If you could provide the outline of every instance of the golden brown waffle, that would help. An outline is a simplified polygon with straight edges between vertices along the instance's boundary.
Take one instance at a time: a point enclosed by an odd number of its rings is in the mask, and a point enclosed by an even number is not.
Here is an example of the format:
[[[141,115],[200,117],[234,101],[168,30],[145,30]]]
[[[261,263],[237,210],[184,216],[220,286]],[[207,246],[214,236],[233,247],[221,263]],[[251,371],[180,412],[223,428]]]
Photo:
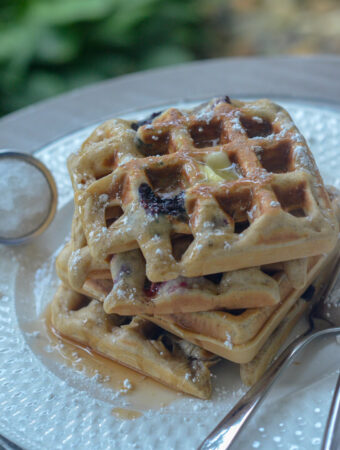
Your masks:
[[[337,258],[340,242],[338,241],[337,245],[333,252],[328,256],[318,273],[317,277],[313,283],[308,289],[304,296],[305,299],[300,298],[294,306],[293,306],[256,355],[250,362],[240,365],[240,373],[243,383],[250,386],[256,383],[261,377],[267,368],[271,363],[294,327],[303,314],[310,311],[313,306],[320,298],[320,292],[324,284],[325,275],[330,272]],[[338,205],[339,207],[339,191],[332,190],[331,198],[338,217],[340,219]]]
[[[275,273],[274,278],[279,290],[280,303],[272,306],[224,311],[212,311],[188,313],[179,313],[152,316],[148,315],[143,316],[177,335],[226,358],[238,362],[251,359],[269,335],[277,326],[311,281],[325,256],[308,257],[307,275],[305,284],[297,289],[293,287],[286,274],[282,271]],[[85,283],[81,291],[98,299],[104,299],[104,308],[107,312],[105,300],[112,286],[112,280],[98,278],[89,278]],[[57,259],[57,271],[59,276],[66,285],[70,285],[67,273],[67,264],[70,246],[66,246]],[[202,293],[197,292],[197,296],[202,300]],[[135,303],[139,301],[137,295]],[[183,302],[185,299],[185,294],[183,294]],[[133,309],[141,309],[137,307]]]
[[[304,287],[307,282],[307,270],[308,258],[267,265],[262,267],[242,270],[207,277],[181,278],[162,283],[150,284],[145,275],[144,260],[138,250],[122,253],[115,256],[111,263],[94,260],[89,251],[76,210],[73,221],[71,242],[63,249],[57,260],[57,271],[63,282],[72,288],[105,302],[105,309],[108,313],[131,314],[171,314],[178,315],[177,320],[180,325],[198,331],[203,331],[208,327],[217,338],[221,327],[222,339],[226,332],[238,339],[237,332],[246,328],[249,332],[262,324],[259,317],[265,320],[273,310],[272,306],[287,295],[287,289]],[[256,321],[253,320],[253,312],[245,311],[238,320],[234,315],[235,329],[224,329],[225,317],[233,311],[205,314],[203,324],[200,320],[201,314],[177,314],[182,312],[212,310],[222,308],[235,309],[262,307],[260,306],[273,305],[268,308],[262,308],[256,315]],[[338,215],[339,207],[339,195],[331,189],[332,206]],[[238,321],[242,319],[245,325],[240,327]],[[287,277],[281,277],[283,271]],[[246,340],[253,336],[247,335]],[[233,343],[242,343],[237,340]]]
[[[90,298],[74,292],[64,286],[60,286],[51,304],[51,320],[53,326],[61,336],[69,339],[90,348],[96,352],[150,377],[172,388],[200,398],[209,398],[211,393],[211,379],[208,367],[219,360],[216,356],[176,337],[144,319],[136,317],[125,317],[105,314],[101,303]]]
[[[131,127],[132,122],[118,119],[114,119],[108,121],[97,127],[89,137],[84,142],[78,152],[71,154],[68,160],[68,167],[74,191],[76,197],[93,182],[111,173],[114,169],[132,159],[138,158],[144,156],[138,150],[135,144],[135,132]]]
[[[219,341],[230,347],[246,343],[256,336],[263,326],[280,307],[287,297],[293,292],[293,288],[287,276],[284,272],[280,271],[275,274],[280,293],[280,303],[276,305],[258,308],[241,309],[231,310],[171,314],[161,316],[160,318],[174,323],[178,326],[191,332],[210,337]],[[305,288],[306,284],[300,288]],[[281,318],[281,313],[277,318]],[[312,258],[317,259],[317,257],[311,257]]]
[[[249,362],[244,364],[240,364],[240,374],[242,382],[247,386],[251,386],[258,381],[271,363],[274,358],[296,324],[306,311],[308,308],[308,303],[300,298],[293,306],[288,313],[283,319],[279,325],[269,337],[265,343],[253,359]]]
[[[329,200],[313,158],[304,140],[286,111],[267,100],[252,102],[231,101],[227,98],[215,100],[194,110],[185,112],[171,108],[137,129],[136,142],[145,157],[133,159],[90,185],[75,198],[80,209],[85,235],[91,252],[95,259],[103,260],[110,255],[140,247],[146,261],[147,278],[153,282],[175,279],[180,275],[192,277],[300,258],[328,252],[334,247],[338,228]],[[173,241],[179,234],[189,235],[191,243],[177,259],[173,252]]]
[[[294,297],[288,297],[294,293],[293,286],[287,273],[282,272],[277,278],[279,283],[280,289],[281,304],[287,300],[287,305],[280,310],[281,305],[254,309],[245,309],[225,311],[216,311],[166,315],[161,318],[168,319],[176,324],[180,327],[194,333],[207,336],[221,342],[230,347],[246,343],[256,336],[261,329],[267,322],[272,321],[272,325],[278,322],[287,310]],[[310,277],[309,272],[313,264],[317,263],[318,257],[306,258],[307,271],[304,285],[299,284],[300,292],[306,288],[310,282]],[[278,314],[274,315],[277,310]]]
[[[186,278],[182,277],[163,283],[149,283],[145,274],[145,263],[140,250],[134,250],[118,254],[113,257],[110,264],[104,264],[96,263],[91,257],[87,246],[74,251],[71,242],[63,249],[57,259],[57,272],[59,277],[65,284],[78,291],[84,293],[104,302],[104,308],[107,313],[115,313],[123,315],[150,314],[164,314],[197,311],[204,311],[225,308],[254,308],[277,304],[280,300],[280,283],[278,274],[269,275],[258,268],[244,269],[206,277]]]
[[[57,269],[59,278],[64,279],[64,282],[75,290],[80,290],[85,282],[86,278],[90,275],[96,278],[105,279],[110,279],[110,266],[106,261],[100,260],[95,260],[90,253],[83,231],[82,225],[79,219],[79,213],[76,207],[72,221],[71,238],[70,242],[66,245],[65,249],[58,258],[57,263]],[[63,265],[67,265],[68,269],[60,269]],[[67,271],[67,282],[66,279],[65,270]],[[67,260],[64,259],[67,255]]]
[[[71,241],[61,252],[57,260],[57,268],[58,274],[65,284],[75,290],[95,297],[105,303],[104,307],[107,313],[130,314],[164,314],[184,312],[214,310],[222,308],[234,309],[262,307],[277,304],[280,299],[279,274],[274,272],[284,271],[294,288],[305,285],[307,261],[303,259],[265,266],[264,271],[259,268],[245,269],[206,277],[186,278],[181,277],[167,282],[159,283],[150,283],[145,275],[145,262],[140,252],[136,250],[115,255],[110,264],[106,261],[94,260],[87,246],[81,223],[76,209],[73,220]],[[185,238],[177,239],[174,248],[175,254],[181,246]]]
[[[152,321],[161,327],[168,330],[174,334],[222,357],[241,364],[251,361],[256,355],[272,333],[282,321],[292,307],[310,284],[319,273],[324,263],[327,259],[327,255],[309,258],[308,267],[307,283],[304,287],[297,289],[289,288],[290,284],[286,282],[282,283],[283,290],[288,290],[280,303],[277,307],[273,307],[271,312],[267,307],[268,318],[262,308],[251,311],[246,311],[238,316],[233,316],[230,312],[222,316],[220,312],[201,313],[201,315],[196,314],[196,321],[195,326],[191,329],[183,326],[183,323],[179,324],[179,319],[167,316],[146,316],[148,320]],[[253,336],[248,340],[245,339],[248,332],[248,325]],[[214,328],[213,323],[219,324],[219,327]],[[285,278],[285,274],[280,275]],[[217,316],[215,320],[214,313]]]

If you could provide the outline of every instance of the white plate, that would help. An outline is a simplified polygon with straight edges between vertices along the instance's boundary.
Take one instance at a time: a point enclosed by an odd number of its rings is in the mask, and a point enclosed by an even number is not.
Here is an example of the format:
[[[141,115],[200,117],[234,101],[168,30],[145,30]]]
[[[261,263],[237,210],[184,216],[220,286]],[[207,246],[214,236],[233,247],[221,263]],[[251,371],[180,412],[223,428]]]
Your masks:
[[[214,369],[214,389],[212,399],[207,402],[181,396],[165,408],[142,411],[142,416],[134,420],[122,420],[112,415],[112,407],[128,405],[129,398],[116,393],[96,377],[88,378],[58,361],[54,352],[42,333],[36,331],[38,320],[52,296],[56,286],[54,267],[55,253],[69,234],[72,211],[72,193],[65,163],[67,156],[76,149],[94,127],[88,127],[51,144],[35,154],[50,168],[56,179],[59,193],[59,210],[54,223],[46,233],[29,245],[15,248],[0,248],[0,433],[24,447],[31,449],[61,448],[120,449],[194,449],[245,391],[239,380],[238,367],[226,361]],[[340,360],[340,347],[335,339],[328,338],[308,349],[280,381],[247,427],[239,442],[239,448],[258,448],[267,449],[280,448],[301,450],[319,447]],[[288,109],[310,145],[326,183],[340,187],[340,112],[287,101],[280,103]],[[151,111],[138,111],[132,116],[140,119]],[[153,396],[154,392],[151,387],[147,395]]]

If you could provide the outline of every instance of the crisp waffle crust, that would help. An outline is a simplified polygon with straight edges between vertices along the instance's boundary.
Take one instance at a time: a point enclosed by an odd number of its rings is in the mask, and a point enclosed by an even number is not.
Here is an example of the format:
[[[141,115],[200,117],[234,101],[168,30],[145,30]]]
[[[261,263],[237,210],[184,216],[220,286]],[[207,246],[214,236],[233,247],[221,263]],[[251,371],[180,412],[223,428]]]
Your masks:
[[[219,317],[219,312],[209,312],[207,319],[203,312],[197,320],[194,328],[183,327],[183,317],[155,316],[146,316],[149,320],[179,336],[226,359],[242,364],[250,362],[254,358],[265,343],[306,289],[318,275],[327,258],[327,255],[309,258],[306,284],[295,290],[284,278],[281,283],[282,291],[282,298],[280,304],[265,311],[261,308],[252,311],[248,310],[236,317],[231,314],[225,314],[223,318]],[[218,334],[212,333],[208,322],[214,321],[217,327],[219,323],[220,329]]]
[[[311,256],[331,251],[335,244],[338,228],[329,200],[314,160],[303,138],[285,110],[269,101],[241,102],[226,98],[214,100],[190,111],[182,111],[172,108],[141,123],[110,121],[94,132],[78,154],[69,159],[69,168],[76,194],[76,200],[90,252],[96,260],[105,260],[108,256],[140,247],[146,262],[146,275],[151,282],[167,281],[182,276],[193,277]],[[191,242],[181,255],[174,255],[173,240],[185,234]]]
[[[61,335],[90,348],[105,356],[173,388],[200,398],[209,398],[211,391],[210,373],[208,367],[218,359],[210,353],[182,340],[159,328],[147,320],[136,317],[125,317],[105,314],[101,303],[88,297],[77,293],[63,286],[59,286],[51,305],[51,318],[52,324]]]

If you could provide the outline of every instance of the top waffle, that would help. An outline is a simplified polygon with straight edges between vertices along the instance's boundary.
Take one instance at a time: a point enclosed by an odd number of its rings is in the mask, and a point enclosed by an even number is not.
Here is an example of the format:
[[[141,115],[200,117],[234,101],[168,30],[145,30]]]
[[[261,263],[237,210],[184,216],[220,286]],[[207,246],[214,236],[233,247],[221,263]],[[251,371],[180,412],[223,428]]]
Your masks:
[[[147,278],[153,282],[171,280],[181,275],[191,277],[300,258],[328,252],[334,247],[337,233],[337,224],[329,200],[313,158],[303,138],[284,109],[266,100],[247,102],[231,101],[226,96],[189,111],[182,111],[172,108],[141,124],[117,121],[113,128],[100,133],[106,135],[110,155],[105,160],[105,144],[95,143],[75,156],[69,165],[85,235],[92,255],[97,259],[107,259],[111,254],[123,252],[139,246],[145,258]],[[79,161],[93,160],[93,148],[98,153],[98,144],[101,148],[101,156],[89,176],[83,173]],[[179,255],[174,255],[172,242],[181,234],[189,235],[190,245]]]

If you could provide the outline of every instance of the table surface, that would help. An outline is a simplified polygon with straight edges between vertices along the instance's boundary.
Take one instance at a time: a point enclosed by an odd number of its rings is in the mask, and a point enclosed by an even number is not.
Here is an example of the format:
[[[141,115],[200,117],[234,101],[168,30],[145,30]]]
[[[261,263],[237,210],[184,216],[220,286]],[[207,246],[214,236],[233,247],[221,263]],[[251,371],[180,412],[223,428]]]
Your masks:
[[[122,76],[91,85],[36,104],[13,113],[0,119],[0,148],[8,148],[31,152],[58,138],[95,122],[137,109],[162,105],[181,100],[186,101],[208,98],[218,95],[228,95],[232,97],[262,97],[298,99],[316,103],[323,103],[340,109],[340,56],[320,55],[301,57],[289,56],[215,59],[195,62]]]

